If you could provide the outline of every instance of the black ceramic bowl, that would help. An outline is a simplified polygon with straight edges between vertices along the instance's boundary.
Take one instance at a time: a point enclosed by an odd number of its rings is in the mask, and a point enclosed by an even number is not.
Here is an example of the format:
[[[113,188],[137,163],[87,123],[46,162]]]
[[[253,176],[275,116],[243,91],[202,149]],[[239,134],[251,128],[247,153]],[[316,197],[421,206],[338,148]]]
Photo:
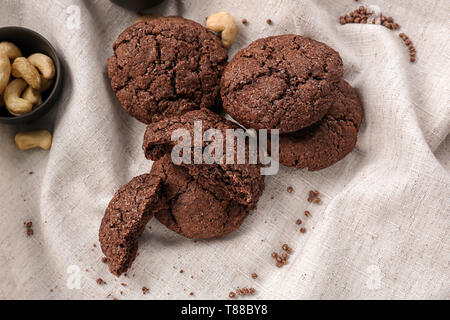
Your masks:
[[[43,93],[42,96],[43,103],[32,111],[21,116],[14,116],[10,114],[4,106],[0,108],[0,122],[12,124],[27,123],[32,121],[42,116],[52,108],[56,103],[58,95],[62,85],[62,69],[60,61],[55,50],[47,40],[39,34],[27,28],[11,26],[12,27],[4,27],[0,28],[0,42],[7,41],[14,43],[21,50],[22,54],[26,57],[34,53],[42,53],[47,55],[52,58],[56,69],[56,73],[53,86]]]
[[[118,5],[137,12],[150,8],[159,4],[163,2],[163,0],[110,0],[114,3]]]

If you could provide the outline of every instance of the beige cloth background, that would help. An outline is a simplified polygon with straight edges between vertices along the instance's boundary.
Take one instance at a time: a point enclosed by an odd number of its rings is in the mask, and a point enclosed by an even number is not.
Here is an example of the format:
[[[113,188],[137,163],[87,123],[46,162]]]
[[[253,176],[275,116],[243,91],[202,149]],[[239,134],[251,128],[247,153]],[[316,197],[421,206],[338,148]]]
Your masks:
[[[45,1],[3,0],[0,25],[18,25],[32,28],[47,37],[58,49],[66,65],[64,92],[56,109],[44,119],[29,126],[0,125],[0,298],[103,299],[109,296],[124,299],[225,299],[232,288],[250,286],[257,290],[256,299],[359,299],[450,298],[450,111],[450,53],[449,24],[450,2],[446,0],[408,1],[299,0],[287,1],[167,1],[152,11],[165,15],[182,15],[202,23],[207,15],[220,10],[230,11],[238,22],[238,35],[229,56],[259,37],[287,33],[297,33],[323,41],[339,51],[345,63],[345,77],[357,90],[363,102],[365,115],[356,149],[341,162],[325,170],[314,173],[281,168],[278,175],[266,178],[267,187],[257,209],[234,234],[212,241],[190,241],[170,232],[154,219],[140,241],[140,253],[127,277],[118,279],[112,276],[102,262],[97,233],[104,210],[115,191],[134,176],[149,171],[151,163],[144,158],[141,146],[145,126],[128,116],[121,108],[109,87],[106,75],[106,58],[112,54],[111,45],[120,32],[134,21],[137,16],[105,1],[71,0]],[[418,61],[414,64],[409,63],[407,49],[395,32],[376,25],[338,25],[338,16],[361,5],[378,5],[384,14],[393,16],[416,45]],[[39,150],[21,152],[13,144],[16,131],[35,127],[49,128],[55,134],[51,152]],[[284,243],[288,243],[294,250],[285,268],[276,268],[270,254]],[[309,189],[321,190],[323,204],[310,205],[306,200]],[[27,237],[23,222],[32,219],[35,236]],[[295,222],[301,216],[308,233],[301,235]],[[80,28],[73,28],[78,7],[80,11]],[[141,294],[142,285],[151,289],[148,295]],[[108,284],[101,286],[95,283],[99,276]],[[312,218],[303,218],[303,210],[311,211]],[[244,18],[249,19],[248,27],[239,22]],[[273,26],[266,25],[266,18],[273,19]],[[257,280],[250,279],[253,271],[259,275]],[[288,186],[295,188],[292,194],[285,191]]]

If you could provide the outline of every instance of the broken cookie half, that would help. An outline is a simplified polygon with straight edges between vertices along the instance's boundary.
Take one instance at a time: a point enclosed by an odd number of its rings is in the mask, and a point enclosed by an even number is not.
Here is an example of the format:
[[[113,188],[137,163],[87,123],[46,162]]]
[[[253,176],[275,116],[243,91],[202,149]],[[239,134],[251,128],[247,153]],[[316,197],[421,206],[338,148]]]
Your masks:
[[[110,272],[117,276],[119,276],[128,270],[136,257],[138,246],[138,238],[143,232],[147,223],[157,212],[167,209],[167,205],[165,200],[162,196],[162,181],[160,177],[144,174],[134,178],[128,183],[120,188],[116,193],[106,209],[105,214],[102,220],[99,232],[99,239],[101,248],[107,259]]]
[[[186,143],[189,163],[182,162],[178,165],[188,169],[189,173],[203,188],[216,194],[224,194],[239,204],[253,209],[261,196],[265,187],[264,178],[260,170],[262,166],[259,162],[252,164],[249,160],[249,139],[244,139],[242,148],[238,149],[239,143],[235,143],[235,136],[231,136],[231,147],[229,151],[227,140],[229,131],[236,134],[244,134],[244,130],[236,124],[207,109],[202,109],[189,112],[179,117],[173,117],[148,125],[144,136],[143,149],[147,159],[157,161],[167,154],[171,154],[173,148],[182,142],[185,137],[175,142],[172,135],[182,129],[187,133],[188,142]],[[213,139],[206,141],[202,139],[201,143],[197,144],[197,137],[204,137],[209,130],[216,130],[222,138],[216,147],[222,147],[223,154],[219,163],[206,163],[203,158],[198,164],[195,160],[196,149],[200,149],[201,154],[206,154],[208,149],[218,150],[211,148]],[[239,162],[237,158],[239,153],[242,153],[243,164]],[[232,161],[228,161],[228,156]]]

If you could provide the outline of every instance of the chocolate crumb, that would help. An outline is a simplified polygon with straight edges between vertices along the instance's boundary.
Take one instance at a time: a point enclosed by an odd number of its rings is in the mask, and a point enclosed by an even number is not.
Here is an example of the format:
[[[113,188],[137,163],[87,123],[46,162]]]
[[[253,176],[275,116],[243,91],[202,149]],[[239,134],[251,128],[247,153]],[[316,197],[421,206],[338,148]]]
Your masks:
[[[106,257],[102,257],[101,262],[106,263],[108,262],[106,261],[108,261]]]
[[[256,273],[252,273],[251,275],[253,279],[259,278],[258,277],[258,275]]]
[[[96,283],[99,285],[103,285],[107,283],[101,278],[98,278],[96,281]]]
[[[194,296],[194,293],[192,292],[189,293],[190,296]]]
[[[271,25],[272,24],[272,20],[271,19],[267,19],[266,22],[267,24]]]
[[[182,269],[181,268],[180,273],[184,273],[184,270]]]
[[[306,228],[302,227],[301,229],[300,227],[300,232],[302,233],[306,233]]]
[[[142,292],[144,295],[148,293],[149,291],[149,289],[145,286],[142,287]]]
[[[314,198],[314,203],[319,204],[321,203],[321,199],[320,198],[316,198],[315,200]]]
[[[241,295],[243,296],[256,293],[254,288],[249,288],[245,287],[243,288],[237,288],[236,291],[237,295]],[[231,296],[231,293],[235,293],[234,292],[230,292],[230,297],[234,297],[236,295]]]
[[[235,292],[231,291],[229,293],[229,297],[231,298],[235,298],[236,295]]]
[[[297,225],[299,225],[303,222],[302,221],[301,219],[297,219],[296,222]]]
[[[248,24],[248,20],[244,18],[243,20],[242,18],[242,24],[247,25]]]
[[[283,244],[282,247],[282,248],[284,251],[288,250],[289,246],[287,244]]]
[[[288,186],[290,187],[287,187],[287,191],[288,193],[292,193],[294,190],[292,186]]]
[[[308,211],[304,211],[304,214],[306,217],[310,217],[310,212]]]
[[[279,255],[275,252],[272,252],[271,256],[273,257],[271,258],[277,258],[278,256]]]
[[[27,236],[31,236],[35,233],[34,232],[32,228],[32,221],[27,221],[29,222],[24,222],[24,224],[26,228],[26,232]]]

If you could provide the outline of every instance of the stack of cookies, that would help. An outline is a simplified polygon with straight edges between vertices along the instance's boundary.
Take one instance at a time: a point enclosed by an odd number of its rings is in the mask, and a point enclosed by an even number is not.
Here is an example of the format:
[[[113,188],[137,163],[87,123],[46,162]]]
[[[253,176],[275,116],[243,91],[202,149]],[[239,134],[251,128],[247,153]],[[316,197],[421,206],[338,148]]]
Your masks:
[[[221,95],[223,102],[223,107],[234,119],[247,128],[262,129],[278,129],[280,133],[280,149],[279,160],[282,165],[301,169],[320,170],[330,166],[343,158],[352,151],[356,143],[357,135],[362,118],[362,106],[355,91],[343,78],[343,63],[338,53],[323,43],[297,35],[281,35],[256,40],[247,47],[239,51],[225,69],[221,82]]]
[[[153,216],[171,230],[191,239],[206,239],[222,236],[236,230],[250,211],[254,209],[264,189],[264,178],[261,174],[261,164],[242,164],[174,164],[170,154],[176,143],[172,139],[172,133],[181,128],[193,133],[195,129],[194,122],[201,121],[203,133],[210,128],[224,132],[228,129],[242,128],[218,114],[222,107],[243,127],[257,129],[280,129],[280,162],[286,166],[318,170],[329,166],[341,159],[354,148],[362,115],[361,105],[355,92],[343,78],[343,65],[339,54],[325,44],[296,35],[285,35],[260,39],[238,52],[229,64],[227,53],[218,37],[197,23],[180,17],[167,17],[137,23],[125,30],[113,45],[114,55],[108,59],[108,72],[112,88],[123,107],[131,116],[148,125],[144,137],[143,147],[146,158],[154,161],[151,172],[132,179],[115,194],[106,211],[100,227],[99,238],[111,272],[118,276],[130,267],[137,254],[137,239]],[[208,146],[203,142],[202,149]]]

